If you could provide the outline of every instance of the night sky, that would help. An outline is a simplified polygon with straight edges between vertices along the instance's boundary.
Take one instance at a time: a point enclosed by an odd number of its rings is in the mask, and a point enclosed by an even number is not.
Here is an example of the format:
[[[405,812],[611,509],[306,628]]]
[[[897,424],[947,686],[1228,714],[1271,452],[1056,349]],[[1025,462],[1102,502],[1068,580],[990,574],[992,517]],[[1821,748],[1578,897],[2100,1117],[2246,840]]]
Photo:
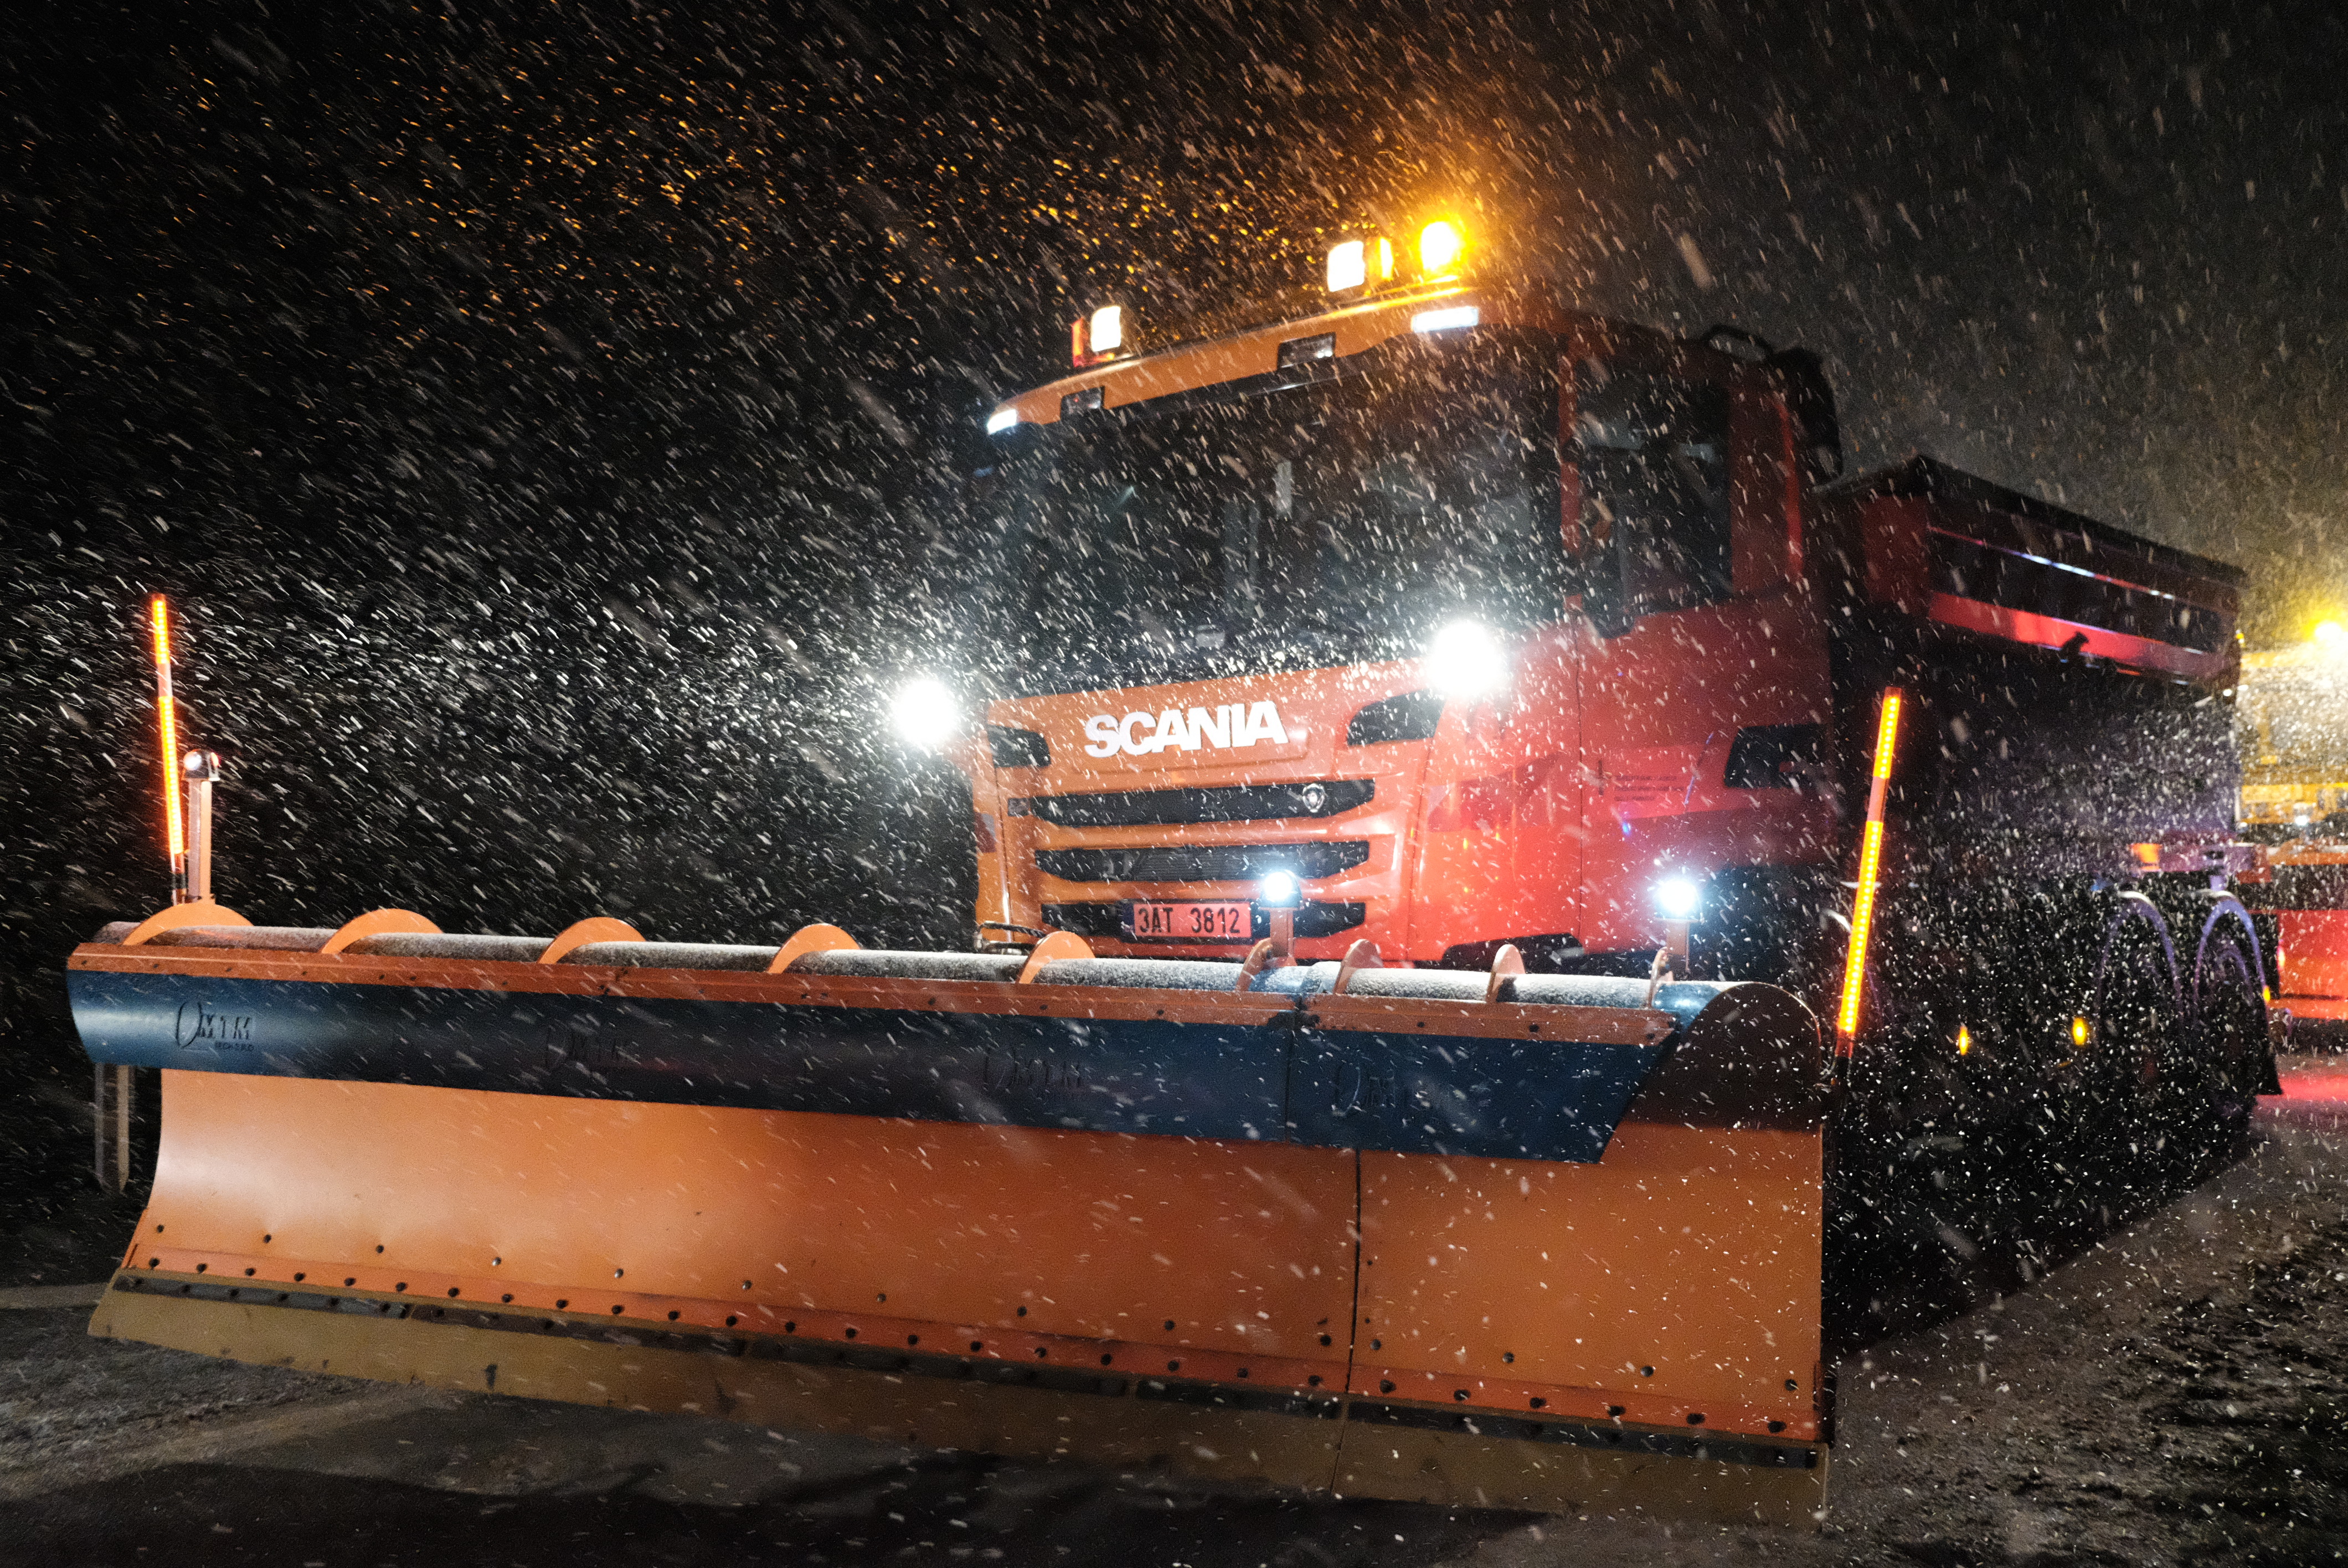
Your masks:
[[[1804,5],[1757,16],[1702,1],[1516,9],[1370,6],[375,5],[13,6],[0,30],[10,161],[0,178],[7,448],[0,520],[9,584],[0,758],[0,903],[9,952],[4,1068],[81,1082],[56,1000],[61,948],[99,922],[165,902],[139,612],[149,589],[180,598],[194,740],[231,751],[220,877],[224,899],[257,918],[335,923],[366,907],[404,903],[453,928],[544,930],[606,912],[676,939],[757,939],[823,917],[872,940],[959,943],[967,916],[966,820],[947,783],[875,734],[878,695],[909,668],[953,662],[944,627],[969,569],[951,531],[957,462],[993,398],[1058,370],[1067,321],[1108,289],[1185,309],[1310,277],[1324,231],[1447,207],[1515,241],[1575,303],[1692,332],[1725,321],[1825,354],[1860,467],[1918,450],[2253,571],[2252,641],[2290,641],[2347,604],[2348,15],[2335,5]]]

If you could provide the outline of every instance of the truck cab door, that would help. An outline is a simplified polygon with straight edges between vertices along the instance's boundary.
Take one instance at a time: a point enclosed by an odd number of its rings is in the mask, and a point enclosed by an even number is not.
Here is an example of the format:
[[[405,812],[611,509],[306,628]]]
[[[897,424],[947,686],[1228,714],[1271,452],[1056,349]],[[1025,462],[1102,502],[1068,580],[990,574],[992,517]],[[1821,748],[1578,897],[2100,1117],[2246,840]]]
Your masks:
[[[1651,901],[1653,885],[1668,875],[1708,884],[1765,867],[1823,858],[1831,835],[1813,831],[1824,802],[1806,793],[1802,759],[1827,721],[1828,672],[1823,631],[1801,580],[1801,487],[1787,402],[1766,367],[1693,344],[1594,335],[1578,342],[1570,378],[1573,493],[1568,528],[1583,614],[1581,654],[1585,945],[1593,952],[1653,948],[1663,933]]]

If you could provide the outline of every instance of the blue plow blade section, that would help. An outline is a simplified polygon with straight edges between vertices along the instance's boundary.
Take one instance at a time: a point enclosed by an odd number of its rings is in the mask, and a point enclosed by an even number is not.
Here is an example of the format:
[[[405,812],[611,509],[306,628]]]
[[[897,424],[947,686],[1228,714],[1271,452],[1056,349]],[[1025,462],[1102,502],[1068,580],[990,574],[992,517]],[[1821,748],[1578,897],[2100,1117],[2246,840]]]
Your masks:
[[[445,1087],[479,1091],[1300,1144],[1391,1152],[1595,1163],[1632,1100],[1716,988],[1673,986],[1661,1005],[1684,1016],[1671,1038],[1649,1045],[1321,1029],[1312,1011],[1313,968],[1267,977],[1292,1004],[1266,1023],[1043,1017],[762,1001],[530,993],[499,989],[75,970],[69,978],[77,1027],[93,1061],[141,1067]]]

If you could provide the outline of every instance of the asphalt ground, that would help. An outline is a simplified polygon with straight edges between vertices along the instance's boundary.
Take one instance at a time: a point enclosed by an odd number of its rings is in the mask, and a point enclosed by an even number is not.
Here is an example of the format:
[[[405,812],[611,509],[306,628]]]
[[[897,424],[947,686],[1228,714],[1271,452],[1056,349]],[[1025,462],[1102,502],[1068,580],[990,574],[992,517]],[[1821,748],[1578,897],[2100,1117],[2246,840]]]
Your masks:
[[[1704,1563],[2021,1564],[2313,1563],[2348,1555],[2348,1070],[2336,1057],[2287,1062],[2284,1098],[2262,1102],[2250,1154],[2195,1191],[2097,1243],[2018,1293],[1849,1353],[1838,1365],[1841,1423],[1828,1510],[1806,1530],[1672,1525],[1640,1519],[1550,1517],[1167,1486],[1081,1468],[1014,1463],[668,1417],[400,1389],[241,1366],[86,1337],[88,1282],[55,1276],[79,1260],[65,1226],[36,1278],[0,1289],[0,1561],[12,1564],[362,1564],[1026,1563],[1110,1568],[1468,1564],[1479,1568]]]

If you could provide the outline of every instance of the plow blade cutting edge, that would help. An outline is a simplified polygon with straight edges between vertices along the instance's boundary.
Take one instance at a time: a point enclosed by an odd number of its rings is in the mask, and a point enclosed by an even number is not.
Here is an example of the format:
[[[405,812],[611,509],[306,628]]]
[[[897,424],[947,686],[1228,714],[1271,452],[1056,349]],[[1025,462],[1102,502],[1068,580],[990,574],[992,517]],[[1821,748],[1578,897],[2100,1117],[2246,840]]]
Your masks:
[[[77,948],[69,972],[77,1028],[93,1060],[163,1069],[163,1129],[151,1201],[91,1332],[307,1370],[866,1435],[901,1442],[1392,1498],[1540,1510],[1605,1508],[1795,1522],[1822,1504],[1829,1430],[1819,1352],[1823,1061],[1817,1020],[1793,996],[1766,985],[1624,980],[1307,965],[1245,978],[1236,963],[863,951],[838,939],[775,948],[598,940],[439,935],[411,916],[330,930],[250,927],[217,906],[187,906]]]

